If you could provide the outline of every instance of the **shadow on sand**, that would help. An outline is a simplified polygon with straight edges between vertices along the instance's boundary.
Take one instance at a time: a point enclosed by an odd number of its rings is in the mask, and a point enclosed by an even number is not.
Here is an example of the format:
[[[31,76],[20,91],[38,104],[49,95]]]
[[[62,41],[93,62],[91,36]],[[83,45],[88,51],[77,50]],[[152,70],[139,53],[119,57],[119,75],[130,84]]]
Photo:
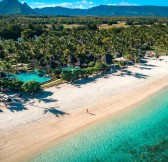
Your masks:
[[[7,106],[8,106],[8,110],[14,113],[14,112],[18,112],[28,110],[25,105],[26,104],[32,105],[33,106],[37,108],[43,109],[44,113],[44,114],[49,113],[50,113],[56,116],[57,117],[63,116],[65,115],[69,115],[69,114],[63,111],[58,110],[54,107],[47,108],[45,107],[41,107],[37,105],[39,104],[35,105],[33,100],[31,101],[33,102],[29,102],[31,98],[32,99],[36,99],[40,102],[39,103],[42,101],[46,103],[57,102],[57,100],[50,98],[46,98],[53,95],[53,92],[46,91],[42,91],[42,92],[36,95],[32,96],[31,96],[27,94],[22,93],[21,97],[17,97],[19,96],[15,93],[10,93],[7,95],[12,96],[14,97],[10,97],[12,98],[12,102],[9,102]],[[4,112],[1,110],[0,108],[0,112]],[[16,95],[13,96],[13,94],[14,94]]]
[[[78,80],[73,83],[68,83],[75,86],[76,87],[81,88],[82,85],[85,85],[91,83],[96,83],[96,80],[100,78],[103,78],[108,79],[109,78],[109,74],[111,73],[108,73],[104,74],[98,74],[91,77],[85,78]]]
[[[121,70],[113,70],[113,73],[109,72],[105,74],[101,75],[103,74],[99,74],[95,76],[79,80],[73,83],[69,83],[79,88],[81,88],[82,85],[90,83],[96,83],[96,80],[100,78],[107,78],[108,80],[109,76],[110,75],[112,74],[116,76],[120,76],[124,77],[125,75],[132,76],[139,79],[146,79],[150,76],[148,75],[146,75],[142,73],[134,73],[134,75],[131,71],[127,70],[127,67],[124,68],[126,69],[122,69],[121,74],[114,74],[119,71]],[[142,67],[138,67],[142,70],[153,70],[151,69],[158,66],[152,64],[148,64],[148,61],[146,60],[142,60],[140,64],[141,66]]]
[[[42,91],[42,94],[40,96],[43,98],[45,98],[53,95],[53,92],[47,91]],[[38,98],[38,95],[37,96]]]
[[[116,75],[118,74],[114,74],[112,75],[119,76],[123,76],[121,77],[130,76],[140,79],[146,79],[150,76],[148,75],[147,75],[140,73],[132,73],[132,72],[128,70],[124,70],[124,71],[121,72],[123,73]]]
[[[156,65],[150,64],[142,64],[145,66],[154,67],[158,67]]]
[[[87,113],[91,115],[93,116],[95,116],[97,115],[89,112]]]
[[[57,100],[50,98],[38,98],[40,103],[42,100],[43,102],[48,103],[56,102]]]
[[[52,108],[46,109],[44,109],[44,114],[49,113],[50,113],[56,116],[57,117],[64,116],[65,115],[69,115],[69,114],[63,111],[58,110],[53,107]]]
[[[19,104],[13,104],[9,106],[11,107],[7,108],[12,112],[17,112],[25,110],[27,110],[27,109],[24,105],[17,103]]]

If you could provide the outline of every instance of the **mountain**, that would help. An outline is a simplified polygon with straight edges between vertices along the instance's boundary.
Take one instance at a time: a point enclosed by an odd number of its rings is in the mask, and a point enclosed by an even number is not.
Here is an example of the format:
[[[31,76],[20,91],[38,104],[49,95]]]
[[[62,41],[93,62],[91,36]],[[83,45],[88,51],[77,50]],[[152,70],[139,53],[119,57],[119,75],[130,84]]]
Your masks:
[[[167,7],[159,6],[110,6],[102,5],[95,7],[94,7],[87,9],[73,9],[61,7],[49,7],[38,9],[40,8],[33,9],[29,7],[26,3],[21,3],[17,0],[2,0],[4,1],[0,2],[0,14],[14,14],[33,15],[51,15],[78,16],[88,16],[86,15],[93,16],[164,16],[168,17],[168,5]]]
[[[21,3],[17,0],[2,0],[4,1],[0,2],[0,14],[21,14],[26,15],[35,14],[34,10],[30,8],[27,4],[28,3]]]
[[[88,9],[87,15],[88,14],[89,15],[97,15],[97,14],[101,16],[168,16],[168,7],[158,6],[108,6],[102,5],[100,6],[95,7]]]
[[[88,15],[93,16],[168,16],[168,7],[158,6],[113,6],[99,5],[101,6],[94,7],[87,9],[72,9],[60,7],[48,7],[40,9],[34,9],[35,12],[39,14],[46,15],[65,15],[80,16],[84,16]]]
[[[39,8],[34,9],[35,12],[39,14],[46,15],[66,15],[64,16],[68,15],[73,16],[77,16],[86,15],[87,13],[87,9],[73,9],[62,7],[46,7],[44,8],[39,9]]]

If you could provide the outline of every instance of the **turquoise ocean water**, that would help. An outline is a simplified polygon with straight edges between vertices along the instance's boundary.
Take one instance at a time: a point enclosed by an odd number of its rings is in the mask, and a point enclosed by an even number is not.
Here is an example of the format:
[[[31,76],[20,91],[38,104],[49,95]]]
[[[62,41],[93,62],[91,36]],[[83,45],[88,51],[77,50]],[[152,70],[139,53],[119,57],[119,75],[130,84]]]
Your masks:
[[[54,146],[38,155],[31,160],[31,162],[108,162],[112,161],[117,162],[130,162],[134,161],[141,162],[152,161],[163,162],[168,160],[168,88],[165,89],[150,97],[145,101],[137,106],[131,109],[123,111],[119,114],[114,115],[91,125],[88,127],[76,132],[57,142]]]

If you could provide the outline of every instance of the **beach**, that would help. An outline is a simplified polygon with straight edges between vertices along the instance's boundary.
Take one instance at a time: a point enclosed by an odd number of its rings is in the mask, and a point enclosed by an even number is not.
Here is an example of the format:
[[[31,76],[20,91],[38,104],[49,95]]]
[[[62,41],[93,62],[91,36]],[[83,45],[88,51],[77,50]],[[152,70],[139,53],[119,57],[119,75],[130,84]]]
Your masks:
[[[52,145],[56,140],[60,139],[69,134],[103,118],[113,114],[113,115],[127,109],[131,109],[136,104],[140,104],[140,102],[158,91],[168,85],[167,78],[168,80],[168,57],[160,57],[160,60],[152,59],[147,59],[147,63],[139,64],[135,67],[130,67],[125,71],[125,75],[120,75],[120,72],[115,74],[109,74],[105,76],[91,78],[87,80],[80,81],[76,84],[64,84],[46,89],[42,94],[37,95],[35,99],[32,99],[28,102],[19,105],[11,110],[4,107],[1,108],[2,112],[0,114],[0,136],[1,140],[0,145],[0,161],[24,161],[28,159],[33,155]]]

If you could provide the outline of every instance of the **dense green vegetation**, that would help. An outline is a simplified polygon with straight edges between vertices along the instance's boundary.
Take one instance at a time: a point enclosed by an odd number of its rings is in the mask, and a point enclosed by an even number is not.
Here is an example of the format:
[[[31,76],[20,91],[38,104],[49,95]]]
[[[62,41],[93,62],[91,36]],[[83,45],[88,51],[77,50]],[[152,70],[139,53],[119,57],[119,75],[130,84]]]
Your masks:
[[[68,25],[75,24],[84,25],[91,24],[95,24],[99,25],[104,24],[110,24],[108,25],[116,24],[119,22],[126,22],[126,24],[135,25],[144,25],[163,24],[168,24],[168,18],[166,17],[124,17],[125,16],[120,17],[104,16],[105,17],[91,16],[67,16],[8,16],[2,15],[0,18],[1,27],[5,27],[4,25],[19,24],[23,26],[30,24],[44,24],[42,25],[51,24],[70,24]]]
[[[30,81],[23,83],[22,81],[16,80],[11,80],[3,78],[3,79],[0,80],[0,89],[4,89],[8,90],[9,88],[9,90],[18,91],[22,91],[27,93],[32,94],[40,90],[41,90],[41,86],[40,83],[34,81]]]
[[[92,75],[101,71],[104,72],[108,71],[110,68],[107,64],[99,62],[98,62],[94,65],[96,66],[84,68],[83,69],[71,70],[63,70],[60,76],[63,80],[70,81],[74,81],[80,78],[86,78],[90,75]]]
[[[29,81],[24,83],[23,83],[21,87],[23,91],[31,94],[36,92],[40,90],[41,88],[40,84],[37,82],[33,81]]]
[[[16,91],[21,90],[21,88],[22,84],[24,83],[18,80],[12,80],[4,79],[4,78],[0,80],[0,87],[6,89],[8,89]]]
[[[49,74],[55,76],[55,77],[73,81],[79,78],[82,78],[95,73],[108,70],[109,68],[107,64],[111,64],[115,63],[115,57],[123,57],[128,61],[139,62],[142,56],[143,51],[147,50],[164,51],[164,54],[168,53],[168,19],[164,18],[140,18],[134,17],[130,18],[126,17],[31,17],[19,16],[21,17],[2,16],[0,19],[0,38],[0,71],[7,73],[15,73],[18,71],[12,66],[21,63],[25,63],[30,66],[27,68],[44,70]],[[131,26],[123,27],[113,27],[106,29],[99,29],[98,26],[102,24],[114,24],[124,22],[127,24],[132,24]],[[60,68],[65,67],[65,66],[78,67],[82,69],[75,71],[68,71],[68,70],[61,72]],[[63,24],[75,24],[77,23],[83,26],[78,26],[74,28],[65,28]],[[121,67],[125,66],[122,61],[117,64]]]

